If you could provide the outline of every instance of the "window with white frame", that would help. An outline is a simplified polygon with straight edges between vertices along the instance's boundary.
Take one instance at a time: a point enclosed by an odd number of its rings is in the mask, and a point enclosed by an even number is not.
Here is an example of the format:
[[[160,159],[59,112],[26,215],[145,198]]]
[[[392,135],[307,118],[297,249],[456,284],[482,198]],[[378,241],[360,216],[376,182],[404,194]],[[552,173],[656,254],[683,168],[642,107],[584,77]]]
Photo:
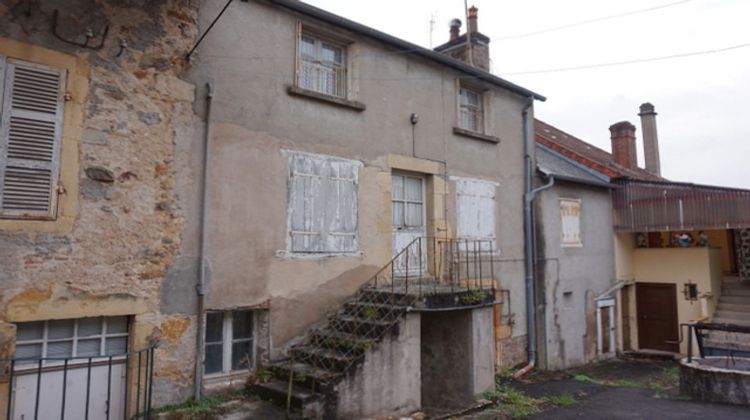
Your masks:
[[[458,122],[459,128],[479,133],[484,133],[484,116],[483,96],[481,92],[467,88],[461,87],[459,90],[459,115]]]
[[[102,317],[58,320],[23,322],[17,324],[16,343],[16,358],[56,358],[79,357],[97,357],[123,354],[127,351],[128,337],[128,319],[125,315],[114,317]]]
[[[565,247],[581,247],[582,245],[580,219],[581,221],[581,199],[560,198],[561,230],[561,245]]]
[[[423,178],[419,177],[396,174],[392,175],[392,221],[393,227],[398,229],[407,228],[424,227],[424,222],[423,218],[424,212]]]
[[[456,182],[457,202],[458,236],[463,239],[480,240],[488,240],[487,245],[492,244],[492,250],[496,249],[495,196],[496,184],[491,182],[461,178],[454,178]]]
[[[230,311],[228,312],[210,312],[206,314],[205,351],[204,370],[206,374],[213,374],[230,373],[234,371],[246,370],[254,367],[254,319],[252,311]]]
[[[326,156],[295,152],[289,152],[290,175],[289,190],[289,217],[288,221],[289,239],[289,251],[296,253],[349,253],[357,251],[357,206],[358,172],[361,162]]]
[[[0,217],[24,219],[54,218],[56,203],[62,130],[66,71],[0,56]]]
[[[306,89],[328,95],[342,98],[346,98],[346,50],[344,46],[328,41],[301,31],[299,38],[299,46],[297,86]]]

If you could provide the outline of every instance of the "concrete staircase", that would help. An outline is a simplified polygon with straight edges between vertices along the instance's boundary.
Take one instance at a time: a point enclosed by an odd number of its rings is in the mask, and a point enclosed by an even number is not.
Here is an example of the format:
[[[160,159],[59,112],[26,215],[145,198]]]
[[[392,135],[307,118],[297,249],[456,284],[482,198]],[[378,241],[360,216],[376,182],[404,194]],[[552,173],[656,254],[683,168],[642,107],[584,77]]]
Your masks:
[[[273,376],[272,381],[254,386],[255,393],[284,407],[288,401],[296,414],[306,418],[340,418],[337,405],[340,398],[338,385],[363,363],[368,353],[376,352],[379,344],[387,338],[388,333],[399,335],[399,324],[405,321],[407,310],[417,299],[416,295],[373,289],[364,290],[343,305],[341,309],[330,316],[324,325],[308,331],[299,344],[293,346],[288,353],[289,359],[274,361],[268,368]]]
[[[740,281],[739,277],[725,276],[722,282],[722,288],[717,307],[711,322],[719,324],[729,324],[750,327],[750,284]],[[717,356],[731,354],[742,356],[750,355],[750,334],[718,331],[712,331],[706,334],[704,341],[704,347],[707,354]]]
[[[722,284],[722,288],[718,303],[712,322],[716,323],[733,324],[737,325],[750,326],[750,284],[746,284],[740,281],[739,277],[724,277]]]

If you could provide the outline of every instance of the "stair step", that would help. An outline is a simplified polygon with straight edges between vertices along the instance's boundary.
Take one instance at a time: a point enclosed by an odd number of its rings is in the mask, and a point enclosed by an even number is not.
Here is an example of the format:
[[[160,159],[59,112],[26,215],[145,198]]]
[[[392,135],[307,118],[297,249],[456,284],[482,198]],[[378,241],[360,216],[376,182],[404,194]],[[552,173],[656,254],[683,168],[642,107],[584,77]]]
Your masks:
[[[722,296],[746,297],[750,298],[750,288],[729,288],[723,287],[722,290]]]
[[[357,335],[363,338],[378,337],[388,329],[394,325],[394,321],[384,320],[372,320],[346,315],[342,315],[330,320],[328,327],[336,331]]]
[[[305,389],[317,391],[321,391],[327,389],[329,385],[337,381],[342,375],[338,372],[334,372],[297,361],[290,365],[289,362],[282,362],[271,365],[271,369],[275,378],[283,382],[288,382],[291,370],[294,383]]]
[[[362,352],[344,352],[323,347],[305,346],[301,346],[292,348],[291,353],[293,354],[293,358],[316,367],[330,371],[339,372],[344,370],[353,363],[361,356]]]
[[[721,317],[713,317],[715,318],[711,321],[714,323],[725,324],[730,324],[742,326],[750,326],[750,320],[742,319],[725,318]]]
[[[717,310],[714,315],[714,317],[719,318],[725,318],[732,319],[745,320],[746,322],[750,322],[750,313],[738,311]]]
[[[750,287],[750,283],[743,282],[737,281],[724,281],[722,282],[722,286],[723,288],[736,289],[749,289]]]
[[[722,279],[722,283],[742,283],[739,277],[740,276],[723,276]]]
[[[323,400],[321,396],[293,383],[291,395],[291,407],[296,411],[300,412],[303,418],[318,418],[323,409]],[[270,400],[281,407],[285,407],[287,403],[288,387],[288,383],[281,381],[271,381],[266,383],[261,383],[253,386],[253,390],[257,395],[266,400]]]
[[[348,315],[366,319],[387,319],[391,320],[400,316],[407,311],[407,306],[395,305],[388,303],[382,303],[364,302],[359,300],[345,304],[345,308],[344,312]]]
[[[389,304],[401,306],[410,306],[415,302],[416,298],[415,296],[403,293],[393,292],[388,288],[382,285],[377,288],[374,287],[365,289],[357,296],[357,301],[361,302],[365,302]]]
[[[738,303],[725,303],[720,300],[717,306],[717,311],[728,311],[748,313],[750,314],[750,300],[746,304]]]
[[[722,295],[719,299],[719,303],[742,304],[748,304],[750,303],[750,299],[746,297],[740,296],[732,296]]]
[[[362,353],[374,343],[373,339],[365,338],[356,335],[333,330],[319,330],[311,334],[307,344],[341,351],[352,351]]]

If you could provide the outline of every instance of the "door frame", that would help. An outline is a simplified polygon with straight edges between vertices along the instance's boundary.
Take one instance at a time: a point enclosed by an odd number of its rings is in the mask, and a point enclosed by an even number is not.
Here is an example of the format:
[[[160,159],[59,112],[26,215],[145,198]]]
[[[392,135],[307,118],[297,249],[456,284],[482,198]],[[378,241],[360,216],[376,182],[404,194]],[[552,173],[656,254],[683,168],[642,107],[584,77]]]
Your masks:
[[[427,237],[427,190],[427,177],[429,174],[399,170],[391,170],[391,188],[393,188],[393,176],[399,176],[403,177],[404,181],[409,178],[418,178],[421,182],[422,225],[421,233],[417,236]],[[393,194],[391,194],[391,200],[390,204],[391,210],[391,254],[394,258],[403,249],[396,249],[396,235],[398,231],[393,227]],[[428,256],[427,251],[427,241],[423,241],[422,246],[422,254],[424,257],[421,262],[423,266],[421,271],[425,272],[429,265],[427,261]],[[406,182],[404,182],[404,223],[406,220],[406,211],[407,203],[405,199]],[[408,273],[410,276],[415,273]],[[396,274],[406,274],[405,272],[401,273]],[[420,271],[418,268],[415,272]]]
[[[636,282],[635,286],[636,302],[636,311],[638,334],[638,349],[649,349],[665,351],[676,353],[680,353],[679,332],[679,315],[677,301],[677,285],[674,283],[664,283]],[[643,299],[639,299],[641,293],[646,293],[647,287],[654,287],[669,288],[671,292],[670,302],[665,302],[664,305],[670,305],[674,314],[672,325],[669,327],[672,333],[677,340],[675,343],[664,342],[664,347],[670,347],[670,349],[662,348],[656,348],[644,347],[644,338],[645,328],[643,328],[642,316],[644,308],[642,306]]]

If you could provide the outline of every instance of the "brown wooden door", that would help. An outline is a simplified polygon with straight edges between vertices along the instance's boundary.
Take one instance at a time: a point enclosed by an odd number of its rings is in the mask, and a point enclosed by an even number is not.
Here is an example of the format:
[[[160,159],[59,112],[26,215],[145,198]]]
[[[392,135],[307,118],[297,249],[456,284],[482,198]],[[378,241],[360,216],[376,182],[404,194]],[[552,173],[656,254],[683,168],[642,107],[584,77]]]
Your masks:
[[[678,326],[676,285],[665,283],[636,283],[636,302],[638,321],[638,345],[640,349],[648,349],[679,352],[679,333]]]

